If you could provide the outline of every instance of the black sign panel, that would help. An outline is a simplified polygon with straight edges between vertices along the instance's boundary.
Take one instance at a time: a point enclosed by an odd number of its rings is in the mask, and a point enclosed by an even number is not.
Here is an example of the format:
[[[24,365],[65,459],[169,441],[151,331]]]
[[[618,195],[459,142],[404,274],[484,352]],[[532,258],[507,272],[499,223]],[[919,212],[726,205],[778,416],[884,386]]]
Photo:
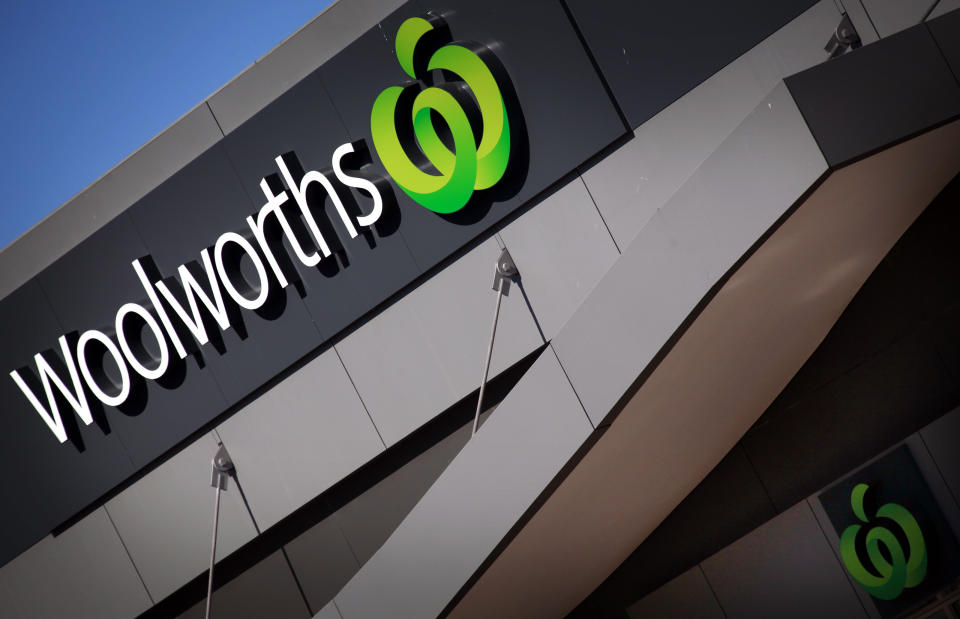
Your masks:
[[[868,592],[882,617],[894,617],[923,604],[960,575],[960,547],[929,489],[908,448],[904,445],[839,482],[820,495],[819,499],[841,541],[841,560],[851,577]]]
[[[425,272],[555,183],[626,132],[562,5],[552,1],[470,3],[458,1],[408,3],[0,303],[4,332],[0,393],[6,429],[0,435],[0,471],[6,506],[0,517],[0,565],[148,465],[387,300]],[[493,187],[478,189],[464,208],[444,216],[421,206],[391,180],[371,140],[371,109],[381,91],[411,82],[398,62],[394,36],[407,17],[426,16],[437,29],[431,44],[456,42],[466,49],[479,50],[495,75],[510,122],[512,142],[507,173]],[[467,92],[458,75],[437,70],[428,80],[449,92]],[[374,207],[374,193],[356,185],[358,178],[373,183],[382,198],[382,212],[372,225],[359,224]],[[311,252],[318,233],[330,245],[320,261],[308,266],[296,251]],[[36,401],[32,403],[11,375],[13,370]],[[35,354],[41,352],[49,371],[37,365]],[[60,418],[51,413],[48,386]],[[343,201],[334,205],[330,191]]]

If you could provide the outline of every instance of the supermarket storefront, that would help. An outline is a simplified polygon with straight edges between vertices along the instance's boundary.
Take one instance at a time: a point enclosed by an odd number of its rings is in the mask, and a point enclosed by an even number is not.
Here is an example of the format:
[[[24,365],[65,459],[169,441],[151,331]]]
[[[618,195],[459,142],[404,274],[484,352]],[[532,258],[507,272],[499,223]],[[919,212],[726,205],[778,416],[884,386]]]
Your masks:
[[[0,477],[9,497],[0,516],[0,605],[14,617],[200,616],[206,591],[214,499],[210,460],[223,447],[234,467],[220,499],[214,610],[221,616],[663,616],[695,607],[736,617],[802,612],[833,616],[896,616],[947,599],[956,577],[958,417],[954,217],[960,161],[958,12],[873,35],[831,1],[668,8],[650,20],[638,6],[616,2],[444,3],[341,0],[1,253],[0,314],[4,327]],[[829,60],[822,44],[846,22],[862,39]],[[495,306],[495,336],[481,406],[477,405]]]

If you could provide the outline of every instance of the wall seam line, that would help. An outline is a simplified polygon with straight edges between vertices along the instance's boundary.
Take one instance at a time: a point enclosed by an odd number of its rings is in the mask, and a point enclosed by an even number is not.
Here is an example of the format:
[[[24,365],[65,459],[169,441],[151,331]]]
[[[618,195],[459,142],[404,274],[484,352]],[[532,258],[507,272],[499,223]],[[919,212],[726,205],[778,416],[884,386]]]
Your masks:
[[[821,522],[813,508],[810,502],[810,497],[806,497],[803,501],[819,530],[830,551],[830,555],[833,557],[850,589],[854,597],[864,612],[864,617],[870,618],[871,614],[853,583],[849,574],[843,565],[840,557],[838,557],[837,553]]]
[[[743,437],[741,437],[737,444],[740,448],[751,469],[760,485],[772,508],[775,515],[782,513],[773,499],[764,481],[752,460],[746,446],[743,441]]]
[[[351,375],[335,345],[331,347],[336,355],[356,394],[378,436],[384,448],[387,449],[386,444],[378,427],[373,419],[368,407],[364,401]]]
[[[708,587],[714,600],[725,618],[730,616],[724,608],[719,598],[704,569],[701,562],[696,565],[699,570],[704,579],[704,580]]]
[[[596,426],[590,416],[579,394],[573,384],[558,354],[552,344],[552,340],[549,340],[548,346],[561,369],[570,387],[577,399],[586,417],[588,422],[593,430],[596,430]]]
[[[863,0],[856,0],[860,5],[864,12],[870,24],[877,36],[879,40],[883,38],[880,34],[878,29],[864,3]]]
[[[933,463],[936,470],[948,492],[959,509],[960,507],[960,496],[957,496],[953,489],[947,481],[940,466],[929,447],[923,435],[923,429],[915,433],[919,438],[922,445]]]
[[[928,21],[922,22],[928,34],[932,40],[938,52],[941,56],[948,69],[959,86],[960,84],[960,76],[954,68],[946,54],[944,52],[937,37],[934,35],[933,31],[930,27]]]
[[[281,546],[280,550],[293,579],[307,610],[311,617],[316,614],[309,602],[304,589],[288,555],[285,546]]]
[[[218,129],[221,134],[221,137],[225,137],[225,134],[219,121],[211,107],[209,101],[209,99],[205,99],[204,102],[214,121]]]
[[[151,606],[157,605],[139,570],[129,550],[109,512],[106,505],[103,505],[103,509],[127,556],[150,601]]]
[[[600,210],[596,200],[592,194],[582,174],[578,176],[585,189],[598,214],[603,222],[606,229],[619,255],[623,253],[602,213]]]

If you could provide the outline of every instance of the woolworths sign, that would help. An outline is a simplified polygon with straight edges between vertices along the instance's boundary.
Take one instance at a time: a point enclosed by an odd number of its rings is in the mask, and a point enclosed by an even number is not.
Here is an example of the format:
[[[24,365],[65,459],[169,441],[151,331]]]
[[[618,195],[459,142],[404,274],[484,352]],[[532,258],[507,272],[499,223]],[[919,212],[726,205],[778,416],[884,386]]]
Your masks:
[[[291,284],[281,263],[290,256],[305,267],[316,267],[330,258],[339,242],[317,222],[307,194],[320,188],[334,208],[336,228],[350,242],[380,221],[386,203],[375,179],[352,173],[342,163],[367,145],[345,142],[330,154],[330,171],[294,172],[294,163],[283,155],[272,158],[283,187],[261,178],[262,207],[247,218],[239,231],[224,231],[210,247],[199,250],[198,259],[178,266],[174,279],[152,279],[139,258],[130,263],[148,301],[123,303],[105,328],[88,329],[75,337],[64,334],[57,339],[58,355],[40,351],[33,356],[34,368],[13,369],[8,374],[55,439],[63,444],[69,437],[60,404],[65,402],[86,426],[95,420],[89,396],[107,406],[120,407],[128,400],[135,377],[155,381],[165,376],[175,355],[183,361],[194,348],[208,345],[212,329],[227,331],[234,327],[232,305],[248,311],[261,310],[271,296],[273,286],[285,289]],[[396,59],[413,82],[402,86],[390,85],[371,103],[370,132],[375,150],[394,183],[415,202],[436,213],[450,214],[467,207],[474,193],[491,189],[503,178],[511,161],[510,121],[500,86],[506,79],[490,49],[478,44],[443,41],[446,24],[439,17],[407,19],[396,34]],[[370,198],[367,212],[349,213],[340,192],[355,188]],[[282,233],[279,237],[268,232],[278,225]]]

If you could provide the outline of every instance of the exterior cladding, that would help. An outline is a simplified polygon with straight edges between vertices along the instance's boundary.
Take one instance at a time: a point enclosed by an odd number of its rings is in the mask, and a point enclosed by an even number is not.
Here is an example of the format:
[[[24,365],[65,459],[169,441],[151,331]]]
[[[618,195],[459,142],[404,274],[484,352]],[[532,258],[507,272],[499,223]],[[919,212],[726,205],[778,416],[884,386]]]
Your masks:
[[[10,558],[242,400],[467,243],[621,136],[626,131],[562,8],[554,2],[534,2],[508,7],[452,2],[443,7],[454,38],[482,40],[496,32],[499,57],[524,105],[515,125],[523,182],[493,207],[481,205],[471,211],[475,218],[451,223],[426,210],[395,189],[396,203],[372,235],[345,241],[334,272],[301,269],[300,280],[271,299],[271,313],[245,312],[232,322],[236,326],[176,368],[176,384],[149,383],[125,410],[106,409],[95,426],[79,428],[73,445],[59,445],[11,380],[2,381],[0,397],[24,431],[4,436],[2,467],[14,510],[6,511],[2,557]],[[29,367],[33,353],[51,348],[62,333],[101,327],[124,301],[145,301],[145,293],[129,263],[147,255],[161,277],[174,275],[177,265],[193,260],[223,232],[242,228],[244,217],[258,209],[258,179],[277,172],[273,157],[293,150],[305,170],[329,168],[331,151],[340,143],[369,138],[369,108],[380,90],[406,80],[381,32],[394,32],[405,18],[423,14],[430,6],[407,3],[310,74],[42,272],[25,287],[0,302],[10,324],[24,323],[13,344],[2,351],[2,365],[11,369]],[[50,464],[58,475],[43,475],[49,491],[37,494],[24,474],[35,458]],[[495,28],[488,16],[510,10],[514,19]],[[567,118],[581,117],[577,131],[569,131]],[[371,172],[386,176],[375,154]],[[544,64],[541,51],[550,48],[551,61]],[[531,339],[525,354],[543,342]],[[50,318],[24,321],[21,317],[46,315]]]
[[[616,614],[618,610],[585,604],[571,615],[577,617],[608,616],[612,617],[687,616],[688,609],[697,609],[697,616],[757,618],[775,616],[881,617],[877,603],[845,573],[839,558],[839,538],[821,502],[814,496],[802,500],[754,530],[633,603],[626,597],[615,608],[627,608],[623,614]],[[954,411],[903,441],[946,518],[952,522],[954,536],[960,534],[960,508],[952,494],[957,488],[955,477],[958,471],[953,452],[936,443],[930,444],[928,437],[944,431],[956,432],[960,424],[960,411]]]
[[[553,291],[530,280],[529,299],[542,318],[516,316],[516,351],[493,364],[502,369],[552,336],[619,255],[605,227],[623,248],[645,222],[619,233],[608,213],[612,199],[598,201],[599,213],[575,176],[630,128],[644,123],[813,4],[809,2],[750,3],[738,10],[704,1],[679,13],[663,4],[656,20],[631,3],[538,1],[518,3],[342,0],[4,252],[0,320],[8,326],[0,359],[10,369],[32,364],[33,353],[53,347],[61,333],[103,326],[121,303],[145,296],[131,279],[130,260],[149,254],[165,276],[259,207],[258,178],[274,172],[272,157],[293,149],[306,169],[324,169],[336,144],[367,137],[368,105],[379,90],[404,80],[391,55],[392,34],[404,17],[433,9],[445,14],[455,39],[497,40],[497,50],[523,105],[530,164],[522,188],[472,221],[443,226],[397,191],[399,228],[376,231],[375,246],[351,246],[351,264],[333,278],[314,272],[303,274],[304,296],[292,287],[285,292],[285,309],[277,318],[245,313],[246,339],[225,333],[223,351],[205,353],[203,368],[189,357],[176,390],[150,385],[140,411],[105,410],[95,426],[81,429],[83,451],[57,444],[9,379],[0,383],[8,430],[0,438],[0,477],[9,497],[0,525],[0,600],[20,618],[63,612],[36,603],[32,596],[45,586],[51,545],[57,549],[58,582],[77,585],[61,599],[88,596],[92,607],[71,606],[71,616],[132,616],[202,570],[206,550],[183,538],[170,544],[172,552],[192,547],[184,564],[181,556],[143,570],[158,541],[157,530],[145,525],[145,512],[190,506],[189,516],[170,532],[209,526],[206,504],[185,496],[183,486],[208,475],[208,458],[181,452],[64,533],[24,551],[49,531],[149,465],[153,466],[225,412],[241,411],[221,425],[221,439],[237,444],[238,464],[257,447],[244,447],[263,416],[258,387],[303,392],[282,380],[322,364],[322,377],[336,391],[335,404],[352,410],[344,421],[364,447],[330,469],[344,473],[383,448],[375,400],[389,403],[390,391],[356,380],[378,363],[378,336],[343,355],[379,321],[419,293],[392,295],[443,267],[441,274],[463,268],[462,249],[513,213],[524,213],[495,239],[511,246],[525,276],[536,271],[567,282]],[[294,480],[279,495],[266,478],[253,486],[256,524],[237,507],[229,548],[238,546],[341,474],[305,486]],[[391,345],[411,356],[379,366],[383,376],[395,375],[398,366],[430,360],[442,373],[449,370],[451,352],[422,346],[437,333],[437,320],[420,317],[424,335]],[[466,368],[443,380],[443,393],[430,397],[384,441],[389,444],[467,392]],[[84,570],[97,534],[112,544],[118,539],[101,525],[112,518],[144,586],[137,585],[132,565],[117,552],[101,572]],[[591,232],[583,254],[596,262],[572,261],[581,272],[558,274],[557,262],[542,259],[541,250],[570,261],[573,252],[551,248],[547,238],[569,238],[568,248],[580,243],[585,225]],[[545,209],[553,209],[574,228],[537,234]],[[291,433],[312,409],[307,397],[290,403]],[[428,282],[440,296],[460,295],[465,284]],[[122,581],[109,609],[94,588]],[[433,388],[430,374],[406,381],[409,392]],[[357,329],[333,350],[326,342],[351,323]],[[817,24],[835,17],[829,2],[819,2]],[[949,40],[949,29],[938,21],[929,26],[938,40]],[[498,249],[490,239],[471,250],[492,256]],[[463,342],[482,353],[483,331]],[[270,449],[289,450],[288,438],[279,435]],[[396,9],[365,35],[370,19]],[[602,181],[591,184],[588,172],[585,185],[596,198]],[[748,104],[730,132],[770,88]],[[393,304],[371,321],[368,312],[381,310],[384,300]],[[79,545],[69,541],[99,527]],[[779,74],[773,81],[804,67],[798,65]],[[510,301],[518,306],[527,295],[513,295]],[[422,308],[434,303],[425,292]],[[383,173],[374,153],[373,169]]]
[[[960,342],[959,281],[954,276],[960,253],[954,239],[959,217],[955,207],[960,195],[960,176],[923,212],[866,281],[820,346],[758,421],[727,456],[580,606],[573,617],[612,616],[624,607],[632,617],[661,608],[660,616],[681,615],[684,594],[695,595],[700,562],[782,513],[808,503],[817,512],[817,491],[905,438],[931,489],[960,537],[960,458],[952,446],[960,434],[960,409],[943,415],[960,401]],[[743,590],[758,595],[747,574],[741,583]],[[831,546],[832,540],[815,537],[813,543]],[[777,608],[766,607],[768,617],[779,613]]]

